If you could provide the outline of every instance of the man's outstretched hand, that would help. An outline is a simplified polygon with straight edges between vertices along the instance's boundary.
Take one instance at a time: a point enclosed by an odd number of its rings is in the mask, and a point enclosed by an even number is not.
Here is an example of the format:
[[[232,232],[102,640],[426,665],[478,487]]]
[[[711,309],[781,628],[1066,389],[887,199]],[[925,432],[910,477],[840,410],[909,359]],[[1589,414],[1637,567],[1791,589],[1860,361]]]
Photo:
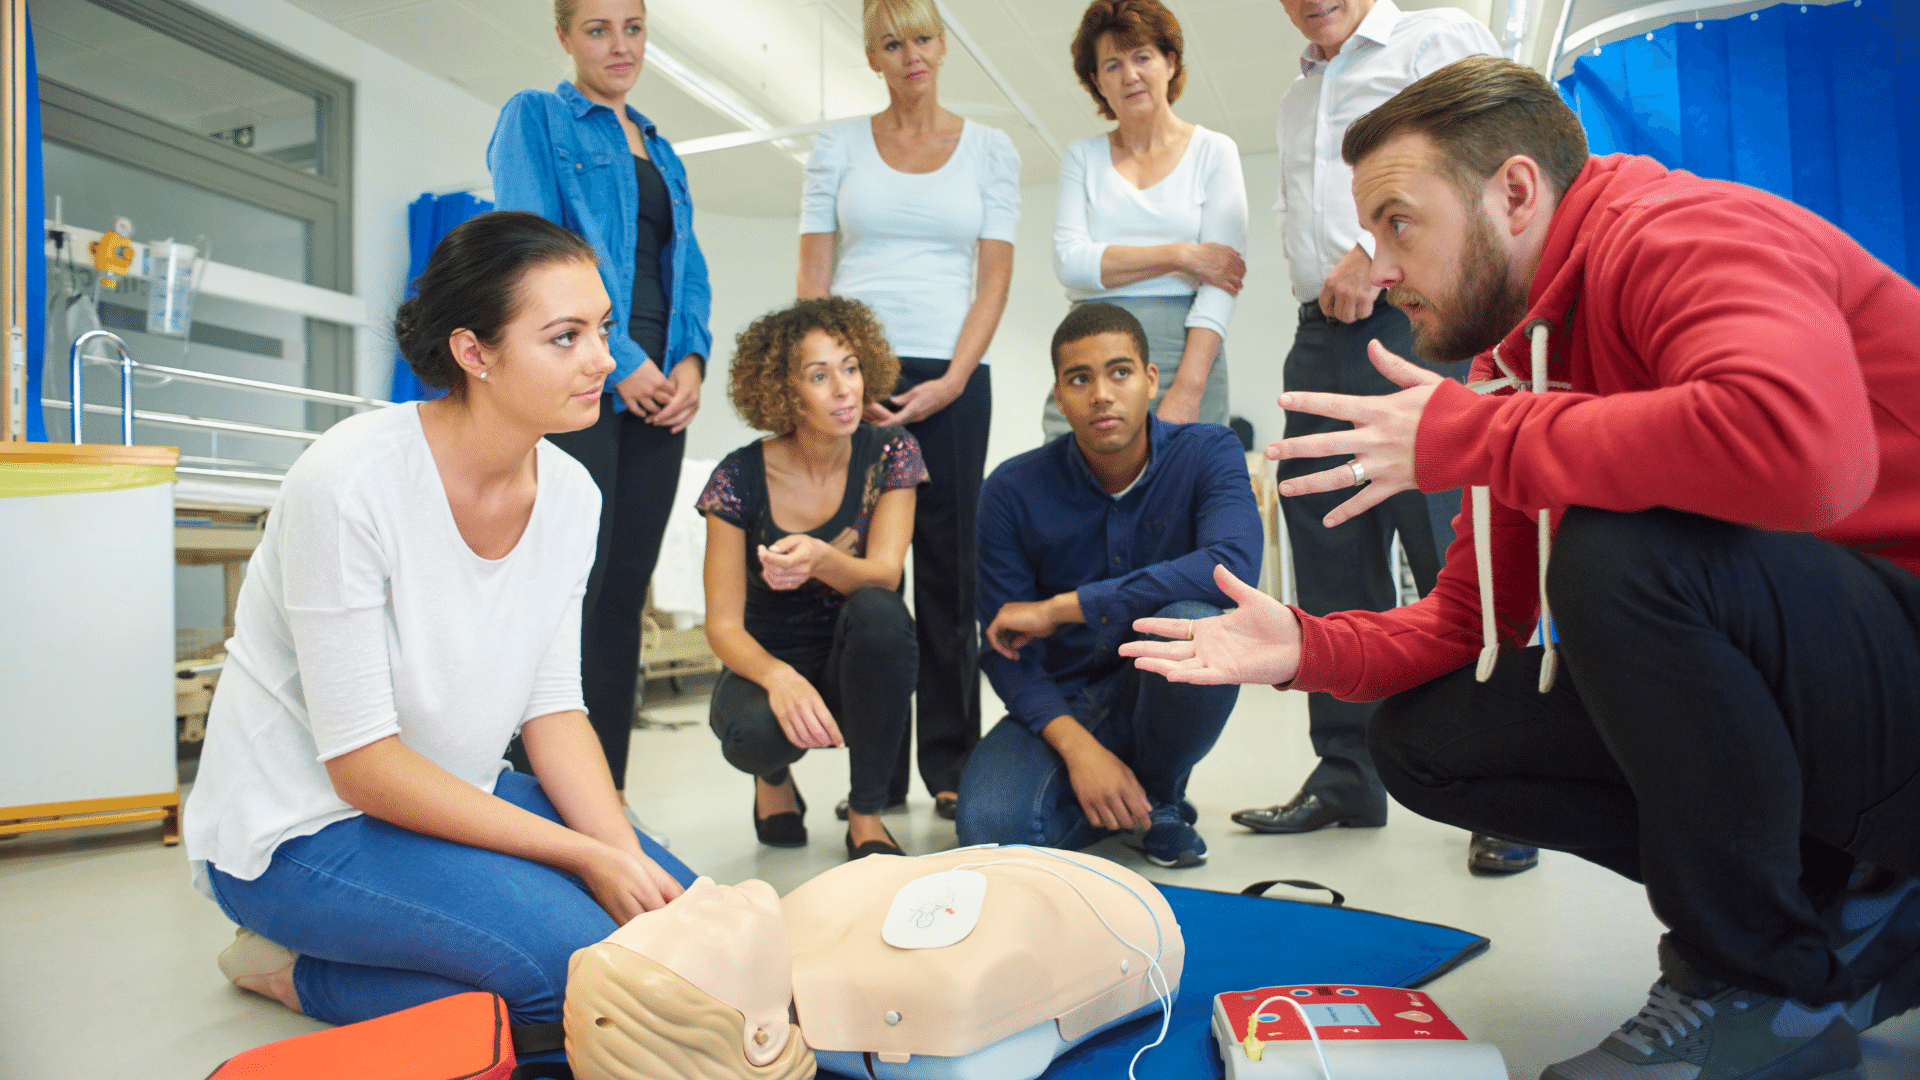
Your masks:
[[[1402,492],[1416,489],[1415,454],[1417,431],[1427,403],[1445,377],[1395,355],[1377,340],[1369,341],[1368,355],[1375,368],[1403,390],[1389,395],[1363,396],[1289,391],[1278,399],[1283,409],[1353,422],[1353,429],[1293,437],[1274,442],[1265,449],[1269,460],[1345,456],[1359,461],[1368,483],[1325,516],[1322,523],[1330,529]],[[1278,492],[1286,497],[1355,487],[1355,475],[1345,460],[1329,469],[1281,481]]]
[[[1299,669],[1301,634],[1298,620],[1289,608],[1237,579],[1223,566],[1215,566],[1214,581],[1236,606],[1235,610],[1216,617],[1197,620],[1145,618],[1134,621],[1135,631],[1175,640],[1140,640],[1120,645],[1119,654],[1134,658],[1139,669],[1160,674],[1175,682],[1207,684],[1275,684],[1291,682]],[[1185,641],[1190,624],[1193,637]]]

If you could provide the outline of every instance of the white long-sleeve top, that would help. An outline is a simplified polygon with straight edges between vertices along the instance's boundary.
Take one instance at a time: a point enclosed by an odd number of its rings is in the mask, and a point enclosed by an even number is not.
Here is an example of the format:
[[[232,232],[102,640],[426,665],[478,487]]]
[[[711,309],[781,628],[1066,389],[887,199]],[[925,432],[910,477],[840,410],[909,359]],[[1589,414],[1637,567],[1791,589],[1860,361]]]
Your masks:
[[[974,297],[978,240],[1016,241],[1019,216],[1019,155],[1006,133],[966,120],[958,145],[941,168],[921,174],[899,172],[886,164],[874,142],[870,117],[859,117],[818,133],[806,165],[800,233],[839,233],[839,249],[831,292],[866,303],[878,315],[896,356],[950,360]]]
[[[417,404],[404,404],[342,420],[307,449],[286,476],[239,595],[226,667],[212,703],[198,777],[184,810],[184,838],[197,886],[206,893],[205,863],[246,881],[261,875],[279,844],[360,813],[337,796],[323,763],[392,735],[452,774],[491,793],[508,741],[525,721],[583,707],[579,661],[580,612],[587,576],[594,561],[600,494],[582,465],[547,441],[537,444],[537,494],[527,526],[514,549],[501,559],[482,559],[461,538],[420,423]]]
[[[1099,265],[1108,245],[1151,246],[1181,242],[1224,243],[1245,255],[1248,208],[1237,145],[1229,136],[1196,125],[1180,162],[1167,177],[1142,191],[1115,170],[1107,134],[1072,142],[1060,167],[1054,236],[1054,269],[1069,298],[1075,301],[1123,296],[1190,296],[1194,298],[1185,326],[1209,328],[1224,337],[1235,305],[1235,296],[1186,274],[1172,273],[1113,288],[1104,286]]]
[[[1498,44],[1487,27],[1466,13],[1450,6],[1403,13],[1392,0],[1379,0],[1339,52],[1330,60],[1311,42],[1300,61],[1301,77],[1292,83],[1281,103],[1277,128],[1281,181],[1275,210],[1296,299],[1305,304],[1318,298],[1333,269],[1358,244],[1372,256],[1372,236],[1361,227],[1352,193],[1352,169],[1342,160],[1342,141],[1352,123],[1421,78],[1472,54],[1499,55]]]

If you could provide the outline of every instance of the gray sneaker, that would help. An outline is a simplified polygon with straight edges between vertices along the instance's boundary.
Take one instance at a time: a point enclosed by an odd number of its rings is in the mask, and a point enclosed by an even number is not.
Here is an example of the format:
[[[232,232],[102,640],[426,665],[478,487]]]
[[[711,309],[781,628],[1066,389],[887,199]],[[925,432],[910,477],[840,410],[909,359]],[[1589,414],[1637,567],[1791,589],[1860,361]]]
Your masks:
[[[1858,1035],[1840,1002],[1820,1007],[1709,982],[1678,960],[1663,939],[1661,947],[1664,977],[1652,987],[1648,1005],[1593,1050],[1544,1069],[1540,1080],[1860,1080],[1861,1053]]]
[[[1920,1005],[1920,879],[1884,873],[1870,875],[1822,915],[1829,927],[1834,952],[1868,988],[1861,996],[1848,1004],[1848,1017],[1857,1031],[1864,1031]]]

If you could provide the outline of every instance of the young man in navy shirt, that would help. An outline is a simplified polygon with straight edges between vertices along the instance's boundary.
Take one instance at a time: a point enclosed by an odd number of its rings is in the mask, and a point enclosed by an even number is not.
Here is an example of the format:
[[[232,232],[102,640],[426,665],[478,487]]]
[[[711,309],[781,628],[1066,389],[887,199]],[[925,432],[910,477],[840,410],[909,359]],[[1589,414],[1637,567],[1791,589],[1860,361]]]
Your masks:
[[[957,822],[960,843],[1029,843],[1068,849],[1085,847],[1116,831],[1132,831],[1151,863],[1172,868],[1200,865],[1207,853],[1183,793],[1187,774],[1214,744],[1237,698],[1237,687],[1178,685],[1125,664],[1116,647],[1133,638],[1132,620],[1145,616],[1190,620],[1213,616],[1229,603],[1211,578],[1216,562],[1257,581],[1263,537],[1242,451],[1230,429],[1213,424],[1164,424],[1150,410],[1158,380],[1139,321],[1119,306],[1097,303],[1074,307],[1053,337],[1054,396],[1073,433],[1004,463],[987,480],[981,494],[977,611],[990,647],[981,664],[1009,713],[974,749],[962,781]]]

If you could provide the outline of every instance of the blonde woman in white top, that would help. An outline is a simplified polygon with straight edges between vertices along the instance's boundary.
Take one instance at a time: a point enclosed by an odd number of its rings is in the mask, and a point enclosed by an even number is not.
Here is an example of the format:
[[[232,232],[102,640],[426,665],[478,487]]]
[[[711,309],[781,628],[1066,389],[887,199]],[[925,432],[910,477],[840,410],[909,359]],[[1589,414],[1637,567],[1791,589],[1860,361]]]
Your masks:
[[[978,641],[974,617],[975,513],[984,470],[992,406],[987,351],[1007,301],[1019,207],[1019,156],[1005,133],[963,119],[939,105],[938,78],[948,45],[933,0],[863,0],[863,16],[869,65],[886,83],[890,101],[885,111],[828,129],[817,136],[807,169],[796,292],[800,300],[835,294],[864,302],[878,316],[902,370],[894,395],[867,407],[866,420],[878,426],[904,426],[918,440],[931,478],[920,494],[914,524],[914,601],[920,648],[917,715],[920,773],[941,815],[953,818],[962,767],[979,736]],[[904,801],[909,781],[905,744],[888,791],[889,805]]]
[[[1247,204],[1237,148],[1232,139],[1179,118],[1172,110],[1186,79],[1184,43],[1178,21],[1159,0],[1096,0],[1085,10],[1072,48],[1075,70],[1103,116],[1118,121],[1114,131],[1071,144],[1060,171],[1054,238],[1055,271],[1073,302],[1113,302],[1131,311],[1147,331],[1151,359],[1160,371],[1159,418],[1170,423],[1227,423],[1229,399],[1223,342],[1245,271]],[[1049,439],[1069,430],[1049,395],[1042,420]]]

